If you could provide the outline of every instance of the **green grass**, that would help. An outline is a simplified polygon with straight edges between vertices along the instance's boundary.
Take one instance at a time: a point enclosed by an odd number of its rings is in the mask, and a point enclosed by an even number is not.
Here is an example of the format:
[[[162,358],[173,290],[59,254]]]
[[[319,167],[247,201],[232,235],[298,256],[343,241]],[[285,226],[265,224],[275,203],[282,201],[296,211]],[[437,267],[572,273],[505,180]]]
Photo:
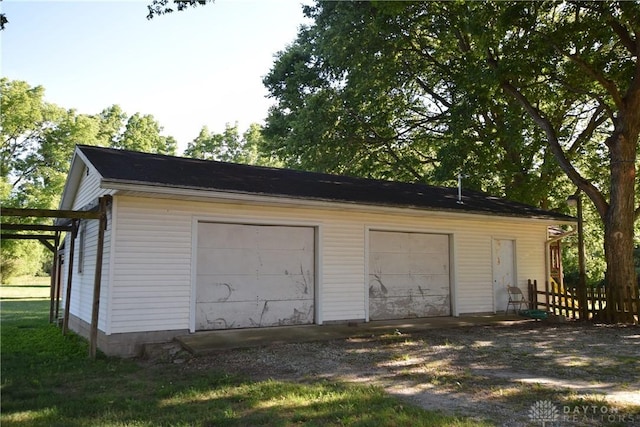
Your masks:
[[[7,283],[3,283],[0,286],[0,299],[6,300],[29,299],[46,299],[50,297],[50,277],[19,276],[19,277],[11,278]]]
[[[149,364],[101,356],[95,362],[87,358],[87,342],[73,334],[62,336],[59,329],[47,323],[49,302],[29,300],[6,300],[1,303],[2,340],[1,367],[2,379],[0,421],[3,427],[22,426],[242,426],[250,425],[283,426],[301,425],[314,426],[467,426],[484,425],[475,421],[423,410],[387,395],[378,387],[349,385],[336,382],[297,383],[277,381],[252,382],[240,376],[214,370],[194,372],[169,363]]]

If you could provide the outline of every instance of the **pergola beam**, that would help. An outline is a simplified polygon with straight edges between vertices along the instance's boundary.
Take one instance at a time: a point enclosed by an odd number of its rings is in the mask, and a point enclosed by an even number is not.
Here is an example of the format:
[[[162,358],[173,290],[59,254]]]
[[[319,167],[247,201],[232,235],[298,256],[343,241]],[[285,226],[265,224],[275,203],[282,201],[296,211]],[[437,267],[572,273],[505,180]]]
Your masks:
[[[59,232],[68,231],[72,231],[72,225],[57,225],[35,224],[27,224],[5,223],[1,223],[0,227],[4,232],[4,230],[15,231],[61,231]]]
[[[2,216],[31,217],[59,218],[82,219],[100,219],[101,212],[94,210],[81,211],[65,210],[34,209],[19,208],[2,208],[1,213]]]
[[[55,240],[55,235],[51,235],[29,234],[18,234],[6,233],[2,233],[0,236],[1,239],[5,239],[26,240],[43,240],[41,239],[50,240]]]

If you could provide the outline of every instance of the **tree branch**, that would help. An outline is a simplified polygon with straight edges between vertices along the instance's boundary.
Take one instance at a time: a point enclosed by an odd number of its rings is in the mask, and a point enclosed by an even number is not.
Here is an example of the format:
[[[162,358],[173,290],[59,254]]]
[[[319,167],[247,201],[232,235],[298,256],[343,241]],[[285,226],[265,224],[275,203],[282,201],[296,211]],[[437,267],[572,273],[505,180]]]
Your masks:
[[[548,42],[552,45],[557,52],[569,59],[579,66],[586,74],[601,85],[609,94],[612,98],[618,110],[622,110],[624,107],[624,101],[613,80],[608,79],[602,74],[597,71],[587,62],[576,54],[570,54],[566,52],[559,46],[549,38],[546,38]]]
[[[439,101],[448,108],[452,107],[451,106],[451,103],[445,99],[445,98],[438,94],[425,83],[420,77],[416,77],[415,79],[419,86],[426,92],[433,97]]]
[[[606,121],[607,117],[606,115],[600,115],[604,109],[603,104],[599,104],[592,116],[588,124],[582,132],[576,138],[574,142],[569,149],[569,153],[574,154],[580,146],[583,143],[592,137],[594,132],[600,125]]]
[[[602,218],[606,216],[609,206],[601,192],[589,181],[580,175],[567,158],[561,146],[555,131],[552,125],[529,101],[514,85],[504,80],[500,85],[504,91],[514,97],[520,104],[539,127],[544,131],[551,150],[554,156],[562,169],[576,186],[587,194],[593,202]]]
[[[633,39],[629,33],[624,26],[610,16],[608,23],[613,30],[618,36],[623,45],[627,48],[632,55],[635,55],[637,52],[637,45],[638,41]]]

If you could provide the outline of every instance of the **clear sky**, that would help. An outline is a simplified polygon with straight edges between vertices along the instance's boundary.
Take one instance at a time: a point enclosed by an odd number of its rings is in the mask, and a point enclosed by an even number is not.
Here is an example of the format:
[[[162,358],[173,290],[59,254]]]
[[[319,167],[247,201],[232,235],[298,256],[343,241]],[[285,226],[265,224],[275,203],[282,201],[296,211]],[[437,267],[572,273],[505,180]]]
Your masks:
[[[241,133],[253,122],[262,123],[273,101],[266,98],[267,92],[262,83],[262,78],[271,68],[275,54],[294,41],[299,27],[303,23],[302,0],[218,0],[211,4],[146,20],[147,5],[152,0],[108,1],[53,1],[3,0],[0,6],[10,22],[0,34],[2,54],[2,75],[10,79],[27,81],[32,86],[41,85],[45,88],[46,100],[65,108],[73,108],[81,113],[94,114],[111,105],[118,104],[130,115],[135,113],[152,114],[164,128],[163,134],[174,136],[179,142],[180,152],[198,133],[205,124],[211,131],[222,132],[226,124],[238,122]]]

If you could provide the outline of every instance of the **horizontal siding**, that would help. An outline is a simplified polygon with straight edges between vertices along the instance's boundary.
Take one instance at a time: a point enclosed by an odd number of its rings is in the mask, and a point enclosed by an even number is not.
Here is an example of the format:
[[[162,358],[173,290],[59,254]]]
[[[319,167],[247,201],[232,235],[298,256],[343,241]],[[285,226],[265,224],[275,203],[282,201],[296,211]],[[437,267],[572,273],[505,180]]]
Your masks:
[[[188,325],[191,291],[191,219],[178,213],[170,213],[154,208],[152,204],[118,199],[118,220],[116,232],[116,244],[114,252],[114,275],[112,295],[111,333],[118,333],[157,330],[188,329]]]
[[[364,284],[365,280],[364,263],[365,228],[363,223],[351,221],[345,223],[327,220],[323,229],[323,236],[322,257],[323,261],[322,272],[322,304],[323,310],[322,319],[334,321],[339,320],[365,319],[365,301]]]
[[[79,258],[81,239],[77,238],[75,244],[72,278],[73,277],[71,300],[69,310],[71,314],[88,323],[91,323],[93,300],[93,295],[97,250],[98,220],[83,220],[84,234],[84,260],[82,272],[78,271]],[[98,174],[94,172],[86,173],[86,168],[81,179],[71,209],[78,210],[84,208],[88,205],[97,201],[100,196],[113,193],[100,188],[100,179]],[[109,272],[111,237],[111,226],[108,226],[105,232],[100,298],[99,319],[98,329],[105,331],[107,321],[109,286],[110,282]],[[67,233],[65,239],[65,263],[62,270],[62,282],[61,305],[64,309],[67,282],[70,251],[70,233]],[[108,224],[111,224],[111,211],[107,218]]]
[[[84,240],[84,259],[82,271],[79,271],[81,244],[83,239],[80,235],[76,238],[74,252],[72,275],[73,280],[69,313],[90,324],[92,316],[93,295],[97,254],[98,226],[98,220],[83,220],[80,232],[85,233]],[[111,228],[107,227],[105,234],[100,295],[99,320],[98,327],[101,330],[105,331],[108,306],[109,282],[109,267],[111,239]],[[64,264],[62,271],[62,281],[61,306],[64,307],[66,300],[66,292],[69,270],[70,248],[71,233],[67,233],[65,240]],[[111,211],[107,217],[107,222],[111,223]]]
[[[85,168],[73,202],[72,209],[77,210],[82,208],[96,201],[101,196],[108,193],[108,192],[100,187],[100,176],[95,172],[91,172],[87,173],[87,169]]]
[[[455,259],[450,262],[455,278],[454,289],[459,313],[488,312],[493,311],[491,242],[493,238],[510,238],[516,240],[517,274],[519,286],[526,290],[526,279],[544,280],[546,225],[542,222],[521,219],[456,216],[442,213],[409,211],[390,213],[361,212],[326,209],[156,199],[141,197],[118,196],[117,233],[114,250],[114,271],[112,295],[111,333],[189,328],[191,293],[192,226],[194,218],[211,221],[278,224],[319,225],[321,232],[322,265],[318,267],[321,314],[322,321],[364,319],[366,315],[366,229],[452,234]]]

